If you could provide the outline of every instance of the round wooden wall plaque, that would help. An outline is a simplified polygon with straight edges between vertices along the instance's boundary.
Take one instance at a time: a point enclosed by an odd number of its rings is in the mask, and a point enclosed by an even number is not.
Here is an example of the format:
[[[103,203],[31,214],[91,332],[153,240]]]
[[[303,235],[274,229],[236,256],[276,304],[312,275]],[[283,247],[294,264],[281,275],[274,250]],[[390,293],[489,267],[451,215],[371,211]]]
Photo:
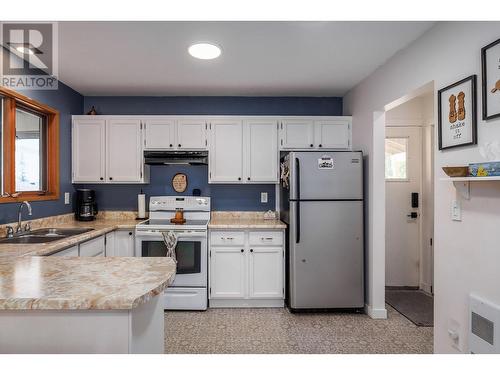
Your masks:
[[[179,193],[186,191],[188,182],[186,174],[182,173],[178,173],[173,176],[172,181],[172,186],[175,191]]]

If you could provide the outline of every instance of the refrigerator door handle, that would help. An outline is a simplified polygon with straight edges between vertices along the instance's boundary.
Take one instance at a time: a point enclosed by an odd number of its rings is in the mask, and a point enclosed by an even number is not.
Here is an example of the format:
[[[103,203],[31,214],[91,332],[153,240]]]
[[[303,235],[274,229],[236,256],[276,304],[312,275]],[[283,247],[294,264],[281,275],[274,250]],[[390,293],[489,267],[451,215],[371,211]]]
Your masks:
[[[295,242],[298,243],[300,242],[300,163],[298,158],[295,158],[296,174],[296,237]]]

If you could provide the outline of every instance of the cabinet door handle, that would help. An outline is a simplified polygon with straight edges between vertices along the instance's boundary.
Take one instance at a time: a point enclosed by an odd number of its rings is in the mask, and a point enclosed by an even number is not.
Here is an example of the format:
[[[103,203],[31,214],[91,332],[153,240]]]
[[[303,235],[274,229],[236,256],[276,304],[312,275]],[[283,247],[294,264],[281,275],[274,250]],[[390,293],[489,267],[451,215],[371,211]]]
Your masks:
[[[129,232],[130,237],[133,233],[131,232]]]
[[[249,177],[247,177],[247,179],[249,182],[251,178]]]
[[[238,177],[238,180],[241,181],[241,177]]]
[[[173,147],[173,144],[170,144],[170,147]]]
[[[253,249],[250,249],[250,252],[253,252]]]
[[[271,237],[262,237],[261,240],[264,241],[271,241],[274,239]]]
[[[178,147],[181,147],[181,144],[178,144]]]
[[[310,143],[310,147],[313,147],[315,145],[311,144]]]
[[[240,252],[243,253],[244,251],[244,249],[241,249]]]
[[[102,177],[100,177],[101,182],[103,180],[105,179]]]
[[[319,144],[320,149],[322,146],[322,144]]]
[[[114,178],[110,177],[109,176],[109,180],[112,180]]]

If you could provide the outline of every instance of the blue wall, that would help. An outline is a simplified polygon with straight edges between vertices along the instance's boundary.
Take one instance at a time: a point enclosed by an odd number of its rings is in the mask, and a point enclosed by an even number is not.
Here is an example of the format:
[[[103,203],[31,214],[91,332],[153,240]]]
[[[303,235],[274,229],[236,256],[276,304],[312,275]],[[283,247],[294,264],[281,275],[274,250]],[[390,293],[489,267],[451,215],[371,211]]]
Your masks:
[[[64,192],[74,192],[71,182],[71,115],[76,114],[81,114],[83,110],[83,96],[61,82],[58,83],[58,90],[22,90],[20,93],[50,106],[60,111],[60,199],[56,201],[38,201],[32,203],[33,213],[32,219],[42,217],[67,213],[72,212],[72,205],[64,205]],[[17,215],[18,203],[10,203],[6,204],[0,204],[0,224],[17,221]],[[23,211],[23,217],[27,218],[26,211]]]
[[[88,112],[94,105],[99,115],[139,115],[143,114],[154,115],[311,115],[342,115],[342,98],[332,97],[84,97],[84,112]],[[142,186],[134,185],[79,185],[78,187],[93,188],[96,192],[99,209],[108,209],[112,210],[129,209],[137,209],[137,195],[142,187],[148,198],[152,195],[176,195],[171,186],[171,178],[175,173],[180,172],[186,173],[188,177],[188,189],[184,194],[191,194],[192,188],[199,188],[203,195],[211,196],[213,209],[220,210],[262,211],[275,208],[275,185],[264,184],[248,185],[208,184],[208,168],[201,166],[182,167],[178,166],[151,166],[151,184]],[[268,192],[268,204],[260,203],[260,192]]]
[[[96,193],[99,210],[137,210],[137,195],[142,188],[147,198],[151,196],[166,195],[191,195],[193,189],[198,188],[203,196],[209,196],[213,199],[211,203],[214,210],[257,210],[261,211],[275,208],[275,185],[248,185],[208,184],[208,166],[151,166],[151,174],[150,185],[101,185],[97,184],[75,185],[75,188],[84,187],[94,189]],[[171,179],[177,173],[185,173],[188,177],[188,187],[185,193],[176,193],[171,186]],[[268,203],[260,203],[260,192],[268,192]]]
[[[84,112],[88,112],[94,105],[98,114],[107,115],[140,115],[144,114],[155,115],[275,115],[308,115],[317,116],[342,115],[342,98],[336,97],[224,97],[213,96],[203,97],[199,96],[187,97],[136,97],[132,96],[124,97],[111,97],[96,96],[84,98]]]

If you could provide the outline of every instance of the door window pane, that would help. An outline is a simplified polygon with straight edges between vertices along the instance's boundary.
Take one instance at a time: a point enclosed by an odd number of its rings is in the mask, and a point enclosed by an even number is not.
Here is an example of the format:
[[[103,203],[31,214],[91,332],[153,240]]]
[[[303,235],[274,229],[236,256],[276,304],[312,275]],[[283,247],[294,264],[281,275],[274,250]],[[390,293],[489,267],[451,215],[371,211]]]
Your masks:
[[[21,109],[16,109],[16,129],[15,152],[15,166],[16,176],[15,187],[16,191],[40,191],[45,190],[44,182],[46,169],[45,166],[46,159],[45,154],[45,143],[46,139],[45,134],[44,117]]]
[[[408,138],[386,138],[385,143],[385,178],[388,180],[406,180],[408,177],[408,157],[407,159],[408,151]]]

